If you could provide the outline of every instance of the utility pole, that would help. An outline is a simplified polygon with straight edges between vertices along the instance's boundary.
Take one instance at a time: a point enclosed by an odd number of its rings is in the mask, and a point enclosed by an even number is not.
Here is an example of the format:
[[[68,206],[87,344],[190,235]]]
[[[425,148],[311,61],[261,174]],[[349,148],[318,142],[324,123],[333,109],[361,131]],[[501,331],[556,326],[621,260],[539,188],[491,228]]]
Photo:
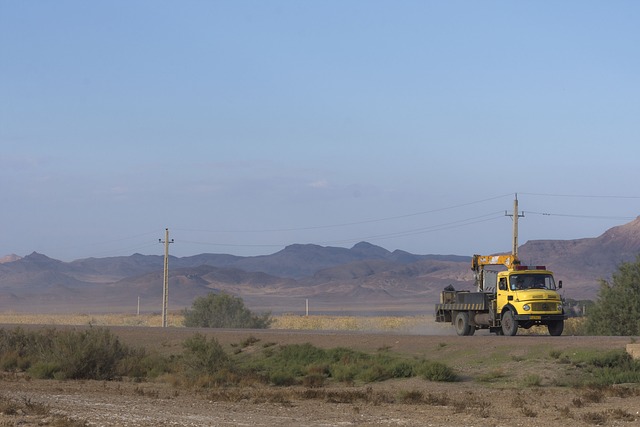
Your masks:
[[[505,216],[511,216],[513,219],[513,242],[512,253],[514,260],[518,259],[518,217],[524,217],[524,213],[519,214],[518,209],[518,203],[517,194],[516,192],[514,202],[514,207],[513,214],[510,214],[505,211]]]
[[[168,297],[169,273],[168,267],[169,249],[169,244],[174,242],[174,239],[169,240],[169,231],[167,227],[165,230],[165,240],[159,239],[159,243],[164,243],[165,247],[164,258],[164,269],[163,292],[162,321],[162,327],[167,328],[167,319]]]

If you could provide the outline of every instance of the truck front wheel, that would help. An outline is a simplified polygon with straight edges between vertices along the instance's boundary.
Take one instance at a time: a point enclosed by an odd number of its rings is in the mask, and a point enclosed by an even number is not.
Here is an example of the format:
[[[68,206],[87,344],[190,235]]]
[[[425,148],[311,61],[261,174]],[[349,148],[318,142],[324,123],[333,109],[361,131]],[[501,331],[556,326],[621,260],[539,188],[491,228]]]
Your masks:
[[[564,326],[564,321],[562,320],[559,320],[548,323],[547,326],[550,335],[553,336],[559,336],[562,334]]]
[[[454,325],[457,335],[462,336],[472,335],[471,331],[475,332],[474,327],[470,325],[468,312],[463,312],[461,311],[456,314],[454,321]]]
[[[518,325],[516,320],[515,320],[513,312],[510,310],[508,310],[503,314],[501,323],[503,334],[507,336],[516,336],[518,329]]]

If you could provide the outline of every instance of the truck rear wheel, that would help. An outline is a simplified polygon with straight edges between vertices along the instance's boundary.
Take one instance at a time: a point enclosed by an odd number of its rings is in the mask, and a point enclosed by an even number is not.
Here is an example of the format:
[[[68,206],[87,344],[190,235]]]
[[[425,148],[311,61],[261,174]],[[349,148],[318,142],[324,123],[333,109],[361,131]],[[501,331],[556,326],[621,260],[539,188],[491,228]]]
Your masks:
[[[475,328],[471,327],[469,320],[469,316],[467,312],[463,312],[461,311],[456,314],[454,321],[454,325],[457,335],[462,336],[472,335],[471,331],[475,332]]]
[[[513,312],[510,310],[508,310],[503,314],[501,323],[503,334],[506,336],[516,336],[518,329],[518,325],[516,320],[515,320]]]
[[[556,320],[558,321],[553,321],[547,324],[548,331],[551,336],[559,336],[562,334],[564,326],[564,321],[562,320]]]

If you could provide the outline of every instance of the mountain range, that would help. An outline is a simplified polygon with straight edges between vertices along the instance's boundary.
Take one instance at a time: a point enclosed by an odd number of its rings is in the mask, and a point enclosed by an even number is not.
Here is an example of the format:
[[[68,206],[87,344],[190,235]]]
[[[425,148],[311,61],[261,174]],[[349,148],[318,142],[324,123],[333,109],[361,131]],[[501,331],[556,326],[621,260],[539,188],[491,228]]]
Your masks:
[[[293,244],[271,255],[244,257],[225,254],[202,254],[185,257],[170,257],[169,307],[173,310],[189,307],[195,298],[211,292],[225,292],[242,297],[250,308],[260,311],[303,313],[308,301],[311,313],[376,313],[430,314],[441,290],[449,284],[458,289],[473,289],[473,275],[470,269],[471,256],[443,255],[418,255],[399,250],[391,251],[362,241],[351,248],[327,247],[309,244]],[[10,255],[0,259],[0,310],[20,312],[131,312],[137,310],[138,300],[141,312],[158,312],[162,306],[163,256],[135,254],[128,256],[81,259],[65,263],[35,252],[23,257]],[[635,260],[640,251],[640,217],[631,222],[610,229],[598,237],[573,240],[533,240],[519,247],[519,255],[524,264],[544,264],[555,273],[557,280],[563,280],[565,297],[576,299],[596,299],[600,279],[609,279],[621,262]]]

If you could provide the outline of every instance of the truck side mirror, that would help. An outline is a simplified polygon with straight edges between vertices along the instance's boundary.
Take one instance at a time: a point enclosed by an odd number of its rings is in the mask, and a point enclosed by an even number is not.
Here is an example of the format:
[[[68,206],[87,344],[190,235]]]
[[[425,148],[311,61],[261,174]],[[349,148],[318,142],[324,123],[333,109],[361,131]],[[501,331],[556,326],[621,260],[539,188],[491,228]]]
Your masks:
[[[561,281],[560,279],[558,288],[561,289],[562,287],[562,283],[563,285],[562,280]]]

